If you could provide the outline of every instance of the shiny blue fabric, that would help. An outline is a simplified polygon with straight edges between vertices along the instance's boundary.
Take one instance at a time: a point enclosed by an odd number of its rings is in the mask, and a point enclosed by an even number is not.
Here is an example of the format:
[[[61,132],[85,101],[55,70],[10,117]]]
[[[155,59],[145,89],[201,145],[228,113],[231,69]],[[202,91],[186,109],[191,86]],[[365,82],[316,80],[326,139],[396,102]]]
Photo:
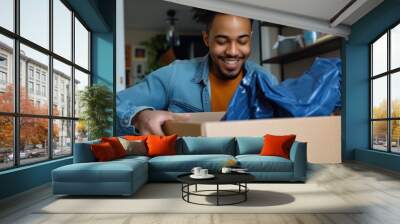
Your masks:
[[[294,79],[288,79],[277,85],[271,82],[266,73],[261,70],[257,70],[251,73],[247,73],[241,82],[230,103],[227,111],[222,120],[235,120],[256,119],[276,117],[294,117],[317,116],[323,116],[330,115],[336,108],[341,106],[340,92],[341,72],[341,61],[337,58],[316,58],[310,69],[303,74],[300,78]]]

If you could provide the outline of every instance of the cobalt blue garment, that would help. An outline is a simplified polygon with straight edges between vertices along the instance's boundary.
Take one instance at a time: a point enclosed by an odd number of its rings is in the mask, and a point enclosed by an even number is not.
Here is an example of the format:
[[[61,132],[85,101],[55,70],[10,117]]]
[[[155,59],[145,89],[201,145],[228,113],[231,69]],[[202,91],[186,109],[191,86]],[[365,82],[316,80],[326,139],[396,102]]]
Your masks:
[[[222,120],[235,120],[256,119],[276,117],[292,117],[321,116],[330,115],[335,109],[341,105],[340,83],[341,79],[341,61],[337,58],[316,58],[311,68],[300,77],[296,79],[288,79],[277,85],[271,83],[264,72],[260,70],[247,74],[242,80],[229,105],[227,111]]]

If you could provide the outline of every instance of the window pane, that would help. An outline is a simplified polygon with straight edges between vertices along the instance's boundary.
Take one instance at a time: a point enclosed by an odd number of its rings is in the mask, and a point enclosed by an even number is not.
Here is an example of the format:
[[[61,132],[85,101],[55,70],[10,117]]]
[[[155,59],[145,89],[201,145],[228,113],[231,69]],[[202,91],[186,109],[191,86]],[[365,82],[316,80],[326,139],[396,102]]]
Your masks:
[[[85,89],[85,87],[89,86],[89,75],[80,71],[80,70],[75,69],[75,117],[79,117],[81,113],[80,100],[80,96],[81,92]]]
[[[72,121],[68,120],[54,120],[53,123],[53,157],[58,157],[72,154]]]
[[[392,121],[391,122],[391,142],[392,140],[391,147],[391,151],[393,152],[400,153],[400,120],[394,120]]]
[[[43,47],[48,49],[49,43],[49,0],[34,0],[36,1],[28,0],[20,0],[20,31],[22,36],[31,41]]]
[[[86,69],[89,69],[89,33],[86,29],[80,22],[76,17],[75,19],[75,63]]]
[[[0,3],[0,26],[7,29],[11,31],[14,31],[14,22],[13,24],[14,11],[13,0],[1,0]]]
[[[0,111],[5,112],[14,112],[14,84],[13,61],[13,40],[2,35],[0,35]]]
[[[53,51],[58,54],[68,59],[68,60],[72,60],[71,55],[71,51],[72,45],[71,41],[72,35],[72,23],[71,25],[72,12],[59,0],[53,0],[53,18],[54,16],[53,25]]]
[[[48,91],[48,63],[49,59],[48,56],[21,44],[20,79],[21,84],[20,93],[20,109],[22,113],[29,114],[35,114],[48,115],[48,106],[49,102]]]
[[[385,151],[387,151],[387,121],[373,121],[372,124],[372,128],[373,136],[372,134],[373,142],[373,149]]]
[[[373,43],[372,47],[373,49],[372,54],[372,58],[373,76],[387,71],[387,34],[385,34],[374,43]]]
[[[79,121],[75,121],[75,143],[83,142],[88,141],[88,131],[86,122],[83,120],[77,120]]]
[[[0,170],[3,169],[7,168],[12,167],[14,163],[13,148],[13,118],[9,116],[0,116],[0,166]]]
[[[387,118],[387,78],[386,76],[375,79],[374,79],[372,84],[373,90],[372,88],[373,100],[373,117],[371,118]]]
[[[394,69],[400,67],[400,24],[391,30],[391,69]]]
[[[72,71],[71,67],[59,61],[54,59],[53,62],[53,93],[52,91],[53,97],[53,115],[67,117],[72,117],[72,77],[71,73]]]
[[[391,75],[391,116],[400,118],[400,76],[400,72],[396,73]]]
[[[48,148],[48,119],[39,118],[21,117],[20,120],[20,164],[25,164],[37,162],[43,160],[49,159]]]

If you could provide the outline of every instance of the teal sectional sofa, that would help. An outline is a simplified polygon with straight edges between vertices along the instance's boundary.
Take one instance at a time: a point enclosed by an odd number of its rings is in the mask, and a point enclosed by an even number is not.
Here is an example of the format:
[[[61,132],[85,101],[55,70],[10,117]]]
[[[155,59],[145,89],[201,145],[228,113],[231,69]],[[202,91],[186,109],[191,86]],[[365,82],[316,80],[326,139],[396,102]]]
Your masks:
[[[296,142],[291,146],[290,159],[273,156],[262,156],[258,155],[263,145],[263,137],[179,137],[176,145],[177,155],[152,157],[142,156],[129,156],[116,160],[104,162],[96,162],[89,145],[99,142],[95,141],[75,144],[74,163],[52,170],[52,185],[54,194],[81,195],[132,195],[142,186],[149,181],[155,182],[168,181],[176,181],[176,177],[181,174],[190,172],[193,167],[199,166],[208,169],[212,172],[218,172],[228,161],[233,159],[237,161],[241,168],[245,168],[256,177],[256,181],[263,182],[274,182],[278,181],[293,182],[304,182],[306,178],[307,156],[307,148],[306,143]]]

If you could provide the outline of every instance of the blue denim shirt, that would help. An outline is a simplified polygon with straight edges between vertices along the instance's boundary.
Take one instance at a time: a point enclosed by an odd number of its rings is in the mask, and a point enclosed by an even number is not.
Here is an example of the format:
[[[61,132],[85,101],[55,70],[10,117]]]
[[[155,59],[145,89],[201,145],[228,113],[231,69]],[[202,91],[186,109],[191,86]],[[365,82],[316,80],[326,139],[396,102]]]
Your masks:
[[[178,60],[147,75],[143,81],[131,87],[117,93],[116,101],[117,107],[118,128],[121,132],[126,134],[134,132],[131,121],[137,113],[145,109],[162,110],[166,110],[177,113],[188,112],[207,112],[211,111],[210,96],[210,86],[208,78],[209,72],[209,58],[207,54],[205,57],[188,60]],[[257,64],[247,60],[244,66],[245,75],[258,70],[263,70],[265,74],[265,69]],[[272,84],[278,84],[275,76],[267,72]]]

